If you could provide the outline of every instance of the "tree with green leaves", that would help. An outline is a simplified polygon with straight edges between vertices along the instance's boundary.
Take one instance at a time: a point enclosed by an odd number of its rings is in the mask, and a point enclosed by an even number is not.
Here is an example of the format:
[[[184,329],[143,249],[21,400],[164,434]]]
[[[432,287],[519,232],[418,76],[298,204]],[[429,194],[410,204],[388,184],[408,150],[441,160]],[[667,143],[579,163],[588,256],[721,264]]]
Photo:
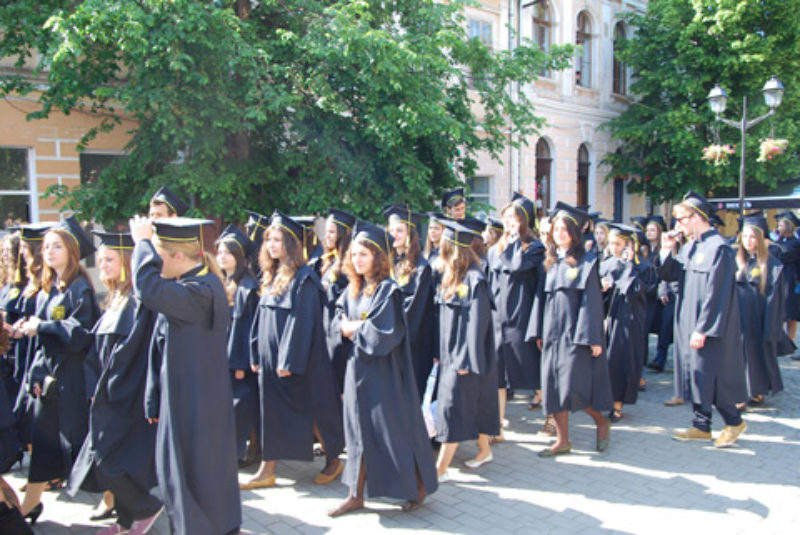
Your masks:
[[[726,117],[738,120],[742,114],[742,96],[748,96],[748,117],[754,117],[768,111],[761,93],[764,83],[775,74],[786,86],[786,94],[775,116],[750,130],[748,134],[746,179],[748,187],[761,183],[766,189],[774,188],[779,181],[800,177],[800,90],[800,57],[797,53],[797,44],[800,40],[800,19],[796,16],[797,3],[785,0],[650,0],[646,14],[626,14],[627,23],[636,28],[635,37],[628,41],[620,53],[620,58],[633,70],[634,80],[631,91],[636,101],[624,113],[604,125],[621,144],[620,150],[607,156],[604,161],[613,168],[609,176],[629,175],[635,178],[628,187],[631,192],[644,192],[657,202],[677,199],[689,189],[715,195],[735,191],[738,184],[738,165],[716,166],[701,159],[704,146],[722,143],[739,144],[740,133],[736,130],[717,123],[705,98],[716,83],[730,94]],[[763,163],[757,162],[760,138],[786,138],[790,142],[787,153]]]
[[[42,107],[30,119],[46,118],[52,110],[94,112],[102,122],[82,140],[82,147],[99,131],[118,127],[122,116],[138,122],[126,156],[102,172],[97,181],[73,190],[54,190],[64,207],[108,224],[143,207],[150,192],[163,183],[192,198],[199,212],[240,220],[243,208],[267,211],[276,206],[293,213],[323,211],[330,205],[345,207],[364,217],[376,216],[386,201],[408,202],[420,209],[428,209],[441,191],[475,172],[477,153],[484,152],[498,159],[510,140],[526,139],[543,123],[524,94],[515,99],[508,89],[511,82],[530,83],[541,71],[568,67],[573,47],[555,45],[548,54],[530,42],[512,50],[494,51],[465,32],[464,1],[438,2],[430,0],[233,0],[210,2],[187,0],[9,0],[0,11],[0,57],[17,57],[19,66],[36,51],[42,56],[34,71],[0,79],[0,95],[35,93]],[[44,77],[47,83],[44,91],[35,83]]]

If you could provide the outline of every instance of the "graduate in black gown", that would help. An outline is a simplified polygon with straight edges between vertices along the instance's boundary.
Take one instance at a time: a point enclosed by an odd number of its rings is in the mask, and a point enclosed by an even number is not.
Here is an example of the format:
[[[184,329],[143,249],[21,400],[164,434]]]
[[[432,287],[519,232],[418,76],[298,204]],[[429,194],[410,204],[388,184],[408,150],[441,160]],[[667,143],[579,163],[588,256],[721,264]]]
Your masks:
[[[237,478],[235,423],[226,347],[230,311],[220,273],[214,261],[202,248],[202,227],[211,221],[185,218],[161,219],[151,222],[136,216],[130,223],[132,237],[136,243],[132,259],[135,297],[157,315],[150,351],[159,356],[149,361],[160,365],[148,371],[159,375],[160,381],[153,381],[148,377],[145,403],[147,420],[157,423],[155,456],[158,484],[172,528],[177,535],[223,535],[238,532],[241,521],[241,506]]]
[[[609,420],[603,415],[612,409],[612,397],[608,363],[605,351],[605,335],[603,325],[603,301],[597,257],[585,249],[580,231],[588,217],[588,213],[559,201],[552,219],[545,264],[546,276],[543,290],[536,298],[545,302],[535,304],[530,335],[541,341],[542,353],[542,382],[544,412],[552,416],[556,431],[556,441],[553,446],[538,453],[539,457],[550,457],[571,452],[568,422],[569,413],[584,409],[596,423],[596,449],[601,452],[607,449],[610,437]]]
[[[492,305],[485,274],[480,268],[478,256],[472,249],[473,239],[481,240],[480,235],[455,222],[446,222],[440,249],[443,266],[442,281],[436,297],[439,310],[440,334],[440,368],[438,376],[437,409],[437,440],[442,443],[437,464],[439,483],[449,480],[447,472],[460,442],[477,439],[479,451],[475,458],[465,464],[473,469],[493,460],[489,437],[499,434],[499,417],[496,391],[497,373],[491,309]]]
[[[410,352],[409,330],[405,318],[402,292],[390,277],[389,238],[385,230],[369,223],[357,221],[345,270],[349,279],[348,290],[340,298],[337,316],[343,338],[348,340],[351,350],[345,375],[344,406],[344,421],[348,460],[343,478],[350,491],[350,496],[328,515],[338,516],[364,507],[365,488],[371,497],[382,496],[404,500],[403,510],[412,510],[419,507],[427,494],[434,492],[438,486],[434,458],[421,412]]]
[[[747,367],[748,391],[751,405],[763,405],[766,395],[774,394],[783,390],[783,383],[777,357],[778,344],[782,337],[782,322],[785,312],[786,291],[782,263],[768,252],[768,229],[763,213],[745,215],[739,237],[736,258],[737,267],[736,282],[738,295],[744,353]]]
[[[725,239],[708,223],[714,208],[700,195],[690,191],[674,209],[674,214],[684,232],[693,234],[696,239],[681,250],[681,260],[676,260],[669,254],[675,239],[668,236],[663,242],[661,277],[665,280],[677,280],[682,269],[684,277],[680,301],[676,314],[676,335],[688,339],[687,358],[681,364],[684,368],[682,389],[684,399],[692,401],[694,414],[692,425],[688,430],[675,433],[673,437],[678,440],[711,440],[711,407],[715,405],[725,421],[725,428],[715,442],[716,447],[729,447],[747,427],[736,404],[747,400],[744,357],[742,349],[738,298],[735,284],[736,264],[733,252]]]
[[[607,351],[614,407],[608,416],[612,423],[619,421],[623,417],[622,404],[634,404],[638,398],[639,386],[644,360],[644,345],[646,341],[646,271],[649,266],[641,263],[637,252],[636,231],[633,227],[612,223],[610,237],[611,256],[600,263],[599,272],[604,296],[606,313]]]
[[[789,338],[794,341],[797,331],[797,326],[800,319],[800,241],[796,236],[796,231],[800,224],[800,220],[791,210],[776,214],[777,226],[777,238],[775,242],[781,249],[780,259],[784,266],[784,275],[787,294],[785,308],[786,331]]]
[[[320,243],[316,231],[316,224],[318,217],[314,215],[310,216],[294,216],[292,219],[303,226],[303,235],[302,239],[303,247],[303,255],[307,264],[319,278],[321,275],[321,258],[324,252],[323,246]]]
[[[348,282],[347,276],[342,272],[345,257],[350,244],[352,230],[356,220],[354,216],[341,210],[331,208],[326,221],[325,250],[321,260],[321,281],[326,294],[323,316],[323,326],[325,331],[328,353],[332,363],[336,389],[339,394],[343,393],[344,375],[348,353],[348,349],[342,343],[338,325],[334,320],[336,309],[336,304],[339,298],[346,289]]]
[[[252,251],[248,258],[248,264],[257,281],[261,276],[259,261],[259,254],[263,240],[263,234],[269,223],[269,217],[249,210],[244,210],[248,215],[248,220],[245,226],[245,230],[249,238],[253,244]]]
[[[99,311],[88,275],[79,262],[94,251],[91,239],[72,216],[46,232],[43,239],[42,256],[45,264],[42,273],[42,290],[39,295],[35,314],[21,325],[21,330],[33,340],[35,355],[29,374],[29,388],[35,399],[32,426],[32,446],[27,488],[21,511],[24,516],[41,505],[40,499],[47,482],[56,482],[67,477],[85,439],[88,427],[88,390],[84,373],[85,354],[92,342],[91,331],[99,315]]]
[[[465,187],[457,187],[445,191],[442,197],[441,206],[445,211],[447,216],[455,220],[463,219],[466,215],[466,204]]]
[[[541,354],[534,340],[526,336],[534,300],[542,275],[542,264],[544,256],[544,245],[534,237],[532,230],[536,223],[535,204],[529,199],[516,192],[513,200],[501,210],[505,234],[488,252],[487,259],[488,281],[496,309],[493,314],[498,361],[498,401],[500,422],[504,419],[507,388],[541,391]],[[496,441],[505,440],[501,429]]]
[[[344,465],[338,458],[344,447],[341,411],[323,329],[322,314],[324,295],[319,279],[304,260],[302,246],[303,227],[291,218],[276,210],[265,233],[261,254],[262,278],[260,299],[250,338],[250,355],[252,368],[258,375],[261,398],[262,460],[256,475],[239,487],[246,490],[274,486],[277,460],[313,461],[313,438],[315,434],[325,450],[327,463],[314,482],[318,484],[328,484],[341,474]]]
[[[14,396],[7,390],[5,381],[0,381],[0,474],[6,473],[14,464],[22,459],[23,444],[20,440],[13,411],[14,405]],[[0,350],[9,350],[11,344],[7,325],[0,317]]]
[[[20,253],[20,234],[10,229],[10,233],[3,237],[0,247],[0,280],[3,284],[0,290],[0,312],[3,316],[4,324],[10,333],[14,323],[20,319],[18,311],[18,304],[22,298],[22,290],[27,282],[24,275],[23,262]],[[17,355],[15,348],[17,341],[13,337],[9,337],[8,349],[0,358],[0,376],[6,387],[6,393],[12,401],[12,406],[18,395],[26,367],[26,358],[17,363]]]
[[[91,378],[87,383],[97,385],[92,392],[89,414],[89,432],[71,472],[69,492],[73,497],[80,488],[91,492],[110,491],[114,496],[114,504],[118,517],[118,521],[98,531],[96,535],[113,535],[126,532],[135,535],[142,535],[152,527],[163,506],[156,496],[157,486],[154,455],[156,427],[147,421],[143,410],[149,347],[156,314],[143,307],[132,294],[132,277],[130,259],[134,244],[130,234],[95,232],[102,242],[96,258],[101,278],[108,291],[104,306],[105,310],[93,329],[94,339],[85,363]]]
[[[504,227],[502,221],[492,217],[486,217],[486,224],[482,236],[484,240],[485,247],[487,251],[499,241],[504,232]]]
[[[425,258],[435,271],[434,263],[439,255],[439,245],[442,233],[444,229],[443,222],[450,218],[438,213],[433,212],[428,214],[429,220],[427,228],[425,244],[423,252]]]
[[[421,215],[404,206],[391,205],[383,211],[388,220],[388,231],[392,238],[393,277],[404,294],[404,305],[409,331],[409,336],[417,388],[421,402],[432,367],[436,349],[436,333],[437,327],[434,303],[435,283],[431,267],[422,255],[419,235],[417,229],[421,219]]]
[[[190,207],[189,205],[168,188],[165,186],[158,189],[151,198],[149,205],[149,211],[148,215],[151,220],[180,217],[186,214]]]
[[[241,465],[250,465],[259,459],[260,419],[259,415],[260,403],[257,377],[250,367],[250,350],[249,339],[259,299],[257,283],[250,269],[247,259],[251,255],[254,244],[240,229],[233,225],[229,225],[216,241],[216,260],[225,277],[224,285],[231,313],[231,318],[227,339],[227,350],[236,424],[237,456]]]

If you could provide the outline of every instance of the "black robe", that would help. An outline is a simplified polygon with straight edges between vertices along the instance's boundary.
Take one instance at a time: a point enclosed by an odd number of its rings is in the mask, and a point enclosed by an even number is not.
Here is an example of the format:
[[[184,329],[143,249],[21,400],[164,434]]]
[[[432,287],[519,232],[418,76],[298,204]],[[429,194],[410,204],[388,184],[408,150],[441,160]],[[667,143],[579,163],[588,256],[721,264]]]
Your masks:
[[[4,473],[17,459],[22,450],[22,444],[19,438],[16,426],[16,419],[13,412],[14,402],[13,398],[7,390],[5,382],[0,381],[0,474]]]
[[[680,261],[668,255],[661,266],[661,277],[667,281],[679,280],[682,271],[684,276],[682,290],[676,304],[676,350],[680,344],[686,358],[679,359],[682,372],[676,372],[676,380],[681,380],[680,391],[682,399],[700,405],[702,412],[710,412],[713,404],[730,406],[746,401],[745,363],[742,349],[738,299],[735,284],[736,267],[733,252],[727,242],[715,229],[711,229],[694,241],[687,244],[680,251]],[[704,347],[696,350],[688,346],[693,332],[707,335]]]
[[[322,324],[323,289],[318,279],[309,266],[300,266],[285,292],[279,295],[272,295],[265,288],[259,302],[250,339],[250,357],[252,363],[261,366],[258,375],[261,397],[262,459],[266,461],[277,460],[313,461],[313,424],[316,423],[325,444],[326,456],[330,459],[336,458],[343,449],[344,440],[339,396],[336,392]],[[278,377],[277,370],[289,371],[291,376]]]
[[[348,278],[344,273],[334,274],[333,269],[333,262],[322,275],[321,281],[325,290],[325,301],[323,307],[323,326],[325,333],[328,354],[331,360],[333,371],[335,386],[340,395],[343,391],[344,375],[349,349],[341,340],[338,324],[334,319],[337,301],[348,285]]]
[[[32,391],[30,387],[30,370],[35,354],[33,340],[23,336],[14,343],[15,375],[19,374],[20,379],[19,390],[13,406],[20,438],[26,445],[32,441],[32,424],[35,400],[28,392]],[[21,294],[14,304],[15,309],[14,313],[18,319],[28,319],[36,313],[37,293],[30,297],[25,297]]]
[[[560,259],[549,268],[541,295],[536,298],[545,300],[543,305],[535,304],[534,309],[539,316],[532,318],[530,337],[543,339],[542,362],[542,381],[543,407],[546,414],[553,414],[565,411],[575,411],[592,408],[603,413],[612,409],[613,404],[607,356],[605,352],[605,335],[603,325],[603,300],[596,255],[585,253],[575,266],[570,266],[565,259]],[[599,357],[592,357],[591,350],[592,345],[604,347]]]
[[[599,273],[600,277],[610,277],[614,282],[612,287],[605,292],[608,366],[610,373],[613,399],[628,404],[634,404],[638,398],[638,389],[643,367],[647,332],[646,326],[647,296],[645,280],[650,266],[633,262],[624,262],[613,256],[600,263]]]
[[[222,535],[238,529],[241,523],[241,505],[238,484],[234,416],[226,348],[226,334],[230,313],[226,295],[220,279],[199,266],[189,271],[176,280],[163,279],[160,275],[162,262],[150,240],[141,240],[134,249],[132,260],[135,294],[145,307],[158,313],[150,350],[159,356],[150,360],[159,364],[159,369],[148,371],[160,374],[160,381],[148,381],[146,416],[158,418],[155,455],[158,483],[172,527],[178,535]],[[148,413],[154,407],[159,408],[156,414]]]
[[[422,415],[414,375],[410,351],[409,333],[403,309],[403,293],[392,280],[387,279],[379,283],[373,295],[352,298],[347,291],[339,301],[337,317],[344,313],[348,319],[365,321],[354,333],[345,376],[344,405],[344,421],[348,460],[342,477],[354,496],[363,458],[366,469],[366,488],[370,497],[382,496],[406,500],[417,499],[416,471],[418,470],[428,494],[434,493],[438,485],[433,454]]]
[[[785,320],[800,320],[800,241],[795,237],[778,237],[774,243],[779,247],[779,259],[782,263],[784,267],[783,271],[784,275],[786,296],[785,315]]]
[[[144,395],[146,381],[149,345],[156,314],[142,307],[132,295],[120,306],[106,310],[94,327],[94,341],[85,361],[90,373],[96,378],[89,415],[89,432],[73,468],[70,479],[70,493],[73,497],[80,488],[94,492],[109,490],[114,494],[117,509],[132,515],[129,520],[145,518],[156,513],[161,506],[160,502],[150,494],[157,486],[154,457],[156,426],[147,422],[144,412]]]
[[[14,400],[18,393],[24,371],[24,362],[21,367],[16,361],[15,345],[21,341],[9,337],[10,346],[7,352],[0,356],[0,381],[4,382],[6,395]],[[2,311],[5,317],[5,323],[12,325],[20,318],[15,312],[15,302],[20,299],[21,295],[20,289],[10,284],[6,284],[0,290],[0,311]]]
[[[437,325],[435,316],[434,295],[434,281],[431,267],[425,259],[420,257],[417,264],[408,277],[397,281],[404,297],[404,308],[407,321],[413,366],[417,389],[421,402],[433,364],[434,356],[436,352],[436,335]],[[398,256],[395,262],[395,279],[399,276],[396,271],[397,265],[404,257]]]
[[[437,439],[441,442],[458,442],[477,438],[479,434],[499,435],[499,418],[497,388],[497,372],[490,299],[487,281],[478,267],[472,267],[465,275],[464,279],[454,295],[446,300],[441,293],[437,293],[440,327],[440,365],[438,375],[437,410]],[[468,375],[458,375],[458,370],[468,370]]]
[[[80,274],[62,293],[54,285],[48,293],[41,291],[38,295],[36,315],[42,320],[34,343],[35,355],[30,372],[30,389],[35,384],[43,385],[46,377],[55,378],[56,399],[45,400],[42,396],[35,399],[32,426],[32,453],[29,474],[29,482],[40,482],[67,477],[85,439],[88,427],[88,399],[84,371],[84,360],[92,339],[91,330],[99,314],[94,292],[87,279]]]
[[[744,273],[738,273],[736,282],[741,322],[742,340],[747,367],[748,390],[751,397],[776,393],[784,389],[777,357],[777,346],[784,332],[782,327],[786,295],[782,264],[774,257],[768,256],[766,273],[762,273],[755,258],[750,257]],[[767,277],[764,295],[759,290],[762,277]]]
[[[508,386],[515,389],[539,389],[541,385],[541,354],[535,342],[526,335],[530,322],[532,306],[543,275],[542,266],[544,255],[544,246],[538,241],[530,242],[523,252],[520,239],[508,244],[503,252],[499,252],[497,244],[489,250],[487,260],[488,280],[496,310],[494,315],[495,339],[497,350],[501,386]]]
[[[249,339],[258,304],[258,284],[252,276],[246,274],[239,282],[234,297],[234,302],[231,308],[231,322],[228,329],[227,340],[227,351],[232,389],[237,441],[237,454],[239,459],[244,458],[251,432],[258,431],[260,425],[259,410],[259,393],[257,376],[251,370]],[[234,373],[239,370],[244,371],[244,379],[236,379]]]

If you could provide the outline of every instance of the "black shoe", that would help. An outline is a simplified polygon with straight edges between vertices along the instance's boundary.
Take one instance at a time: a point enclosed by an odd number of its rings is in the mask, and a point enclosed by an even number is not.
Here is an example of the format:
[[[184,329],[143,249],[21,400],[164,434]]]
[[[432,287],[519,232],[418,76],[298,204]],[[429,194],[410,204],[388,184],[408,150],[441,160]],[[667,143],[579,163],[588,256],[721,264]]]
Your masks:
[[[622,419],[623,415],[622,411],[618,409],[614,409],[609,412],[608,418],[611,423],[616,423],[620,421]]]
[[[25,517],[29,522],[31,526],[35,525],[39,517],[43,511],[43,504],[40,502],[39,504],[29,511],[29,512]]]
[[[95,521],[99,521],[109,519],[116,517],[116,512],[114,508],[106,509],[90,517],[90,520]]]
[[[663,372],[665,366],[657,364],[654,362],[650,362],[645,366],[649,369],[653,371],[658,373]]]

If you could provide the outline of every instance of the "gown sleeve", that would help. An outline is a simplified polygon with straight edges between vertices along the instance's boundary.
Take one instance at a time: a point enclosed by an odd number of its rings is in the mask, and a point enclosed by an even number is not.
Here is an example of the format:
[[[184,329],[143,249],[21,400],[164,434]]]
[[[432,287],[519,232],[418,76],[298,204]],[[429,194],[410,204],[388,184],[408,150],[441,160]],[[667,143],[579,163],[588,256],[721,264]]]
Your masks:
[[[233,317],[230,328],[228,343],[229,369],[234,370],[246,370],[250,368],[251,357],[250,352],[251,330],[258,305],[258,293],[253,289],[240,286],[237,290],[234,306]]]
[[[603,298],[598,271],[597,262],[592,262],[591,271],[586,280],[585,286],[581,296],[573,341],[574,344],[589,346],[597,345],[601,346],[605,345],[605,337],[603,325]]]
[[[504,269],[508,270],[509,272],[516,273],[537,269],[541,264],[543,260],[543,246],[538,242],[530,242],[523,252],[521,240],[517,240],[507,246],[503,252],[499,254],[499,259]]]
[[[310,278],[305,278],[299,285],[297,293],[294,297],[292,309],[284,328],[278,349],[277,360],[277,368],[299,375],[305,374],[312,345],[313,335],[309,330],[313,325],[321,323],[321,308],[320,291]]]
[[[486,345],[485,341],[491,328],[491,311],[487,285],[485,281],[480,281],[475,285],[474,294],[469,308],[468,325],[466,335],[467,350],[463,355],[462,361],[455,368],[459,370],[467,370],[471,373],[480,375],[486,373],[488,365],[488,355],[486,355]]]
[[[735,281],[735,275],[734,269],[735,264],[731,256],[730,250],[725,247],[719,247],[716,253],[706,281],[704,295],[701,301],[695,331],[700,334],[714,338],[719,337],[726,330],[727,315],[730,310],[731,299],[736,289],[724,287],[727,281]]]
[[[40,322],[38,332],[39,340],[47,353],[65,352],[70,353],[78,353],[87,349],[93,340],[92,329],[97,316],[97,309],[92,289],[84,282],[79,294],[75,299],[69,316],[61,320],[44,320]]]
[[[372,358],[388,356],[396,346],[402,343],[406,333],[404,328],[403,313],[399,290],[395,288],[384,288],[379,290],[383,295],[376,296],[377,306],[370,310],[362,325],[354,332],[353,343],[356,349],[356,355],[360,358]]]

